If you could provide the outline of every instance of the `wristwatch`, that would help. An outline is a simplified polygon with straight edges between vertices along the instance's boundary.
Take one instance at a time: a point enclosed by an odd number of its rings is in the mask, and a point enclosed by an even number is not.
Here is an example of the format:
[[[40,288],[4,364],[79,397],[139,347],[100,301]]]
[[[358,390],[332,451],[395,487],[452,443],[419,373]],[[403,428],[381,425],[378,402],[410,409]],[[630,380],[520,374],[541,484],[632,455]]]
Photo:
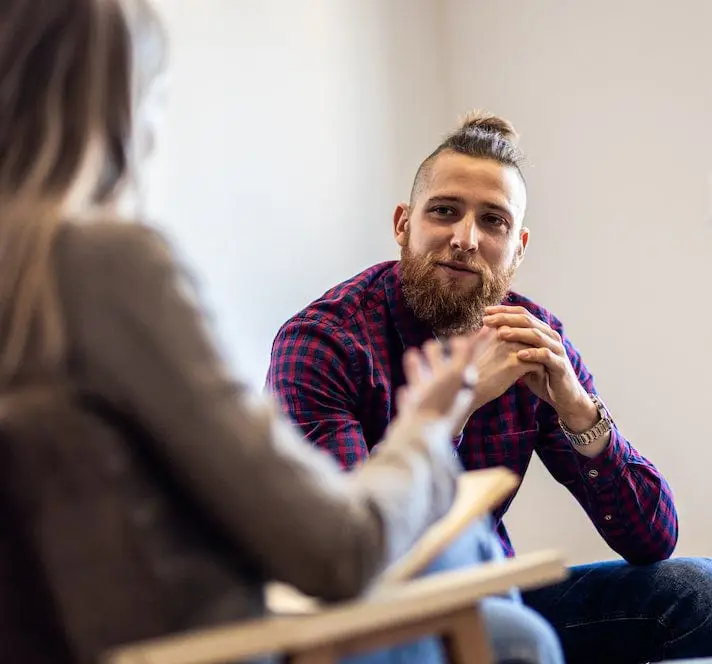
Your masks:
[[[601,399],[596,394],[588,394],[598,410],[600,419],[593,427],[581,433],[576,433],[572,431],[559,418],[559,424],[562,431],[570,443],[576,446],[587,446],[609,433],[610,433],[613,427],[613,421],[610,414]]]

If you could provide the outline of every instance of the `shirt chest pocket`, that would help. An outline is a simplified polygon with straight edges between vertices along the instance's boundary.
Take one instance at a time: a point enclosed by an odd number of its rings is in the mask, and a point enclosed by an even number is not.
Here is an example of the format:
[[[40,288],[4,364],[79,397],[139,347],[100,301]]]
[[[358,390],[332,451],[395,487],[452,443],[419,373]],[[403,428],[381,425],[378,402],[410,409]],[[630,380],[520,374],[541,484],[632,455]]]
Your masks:
[[[523,476],[527,469],[540,434],[538,426],[536,428],[519,431],[509,431],[496,434],[483,436],[480,445],[479,456],[483,467],[505,466],[521,477]]]
[[[479,448],[474,454],[477,459],[477,467],[462,460],[466,466],[483,468],[494,467],[506,467],[522,479],[527,469],[537,441],[539,436],[539,427],[529,430],[505,432],[482,437]],[[508,508],[517,492],[516,489],[501,506],[495,510],[496,516],[501,516]]]

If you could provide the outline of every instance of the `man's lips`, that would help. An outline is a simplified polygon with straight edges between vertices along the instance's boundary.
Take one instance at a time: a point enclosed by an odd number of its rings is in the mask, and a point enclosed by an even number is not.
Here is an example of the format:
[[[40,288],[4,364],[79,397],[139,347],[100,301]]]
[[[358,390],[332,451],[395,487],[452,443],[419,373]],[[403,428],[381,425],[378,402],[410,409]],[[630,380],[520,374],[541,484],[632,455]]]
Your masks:
[[[468,264],[455,261],[440,261],[435,264],[440,266],[448,268],[455,271],[464,272],[472,274],[480,274],[477,270]]]

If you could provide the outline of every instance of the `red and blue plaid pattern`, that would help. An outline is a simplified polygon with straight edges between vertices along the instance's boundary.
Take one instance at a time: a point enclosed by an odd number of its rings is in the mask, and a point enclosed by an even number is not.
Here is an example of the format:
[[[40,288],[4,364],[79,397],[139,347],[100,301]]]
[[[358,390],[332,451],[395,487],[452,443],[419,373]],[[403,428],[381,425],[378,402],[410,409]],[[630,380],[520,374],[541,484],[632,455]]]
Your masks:
[[[382,437],[395,412],[395,392],[404,381],[401,365],[404,348],[421,345],[434,334],[417,320],[403,301],[397,263],[387,262],[370,268],[333,288],[285,323],[275,338],[267,382],[287,413],[310,441],[334,455],[346,469],[365,459]],[[523,476],[535,451],[553,477],[573,494],[610,547],[631,563],[645,564],[671,556],[677,540],[677,517],[671,490],[659,471],[614,428],[609,449],[593,460],[578,455],[562,434],[555,411],[518,382],[499,398],[478,410],[470,419],[460,439],[454,442],[465,469],[504,466]],[[594,393],[594,381],[571,342],[566,338],[561,322],[546,310],[516,293],[509,293],[506,304],[523,306],[562,335],[569,357],[585,389]],[[506,553],[513,556],[513,548],[502,518],[512,498],[493,514]]]

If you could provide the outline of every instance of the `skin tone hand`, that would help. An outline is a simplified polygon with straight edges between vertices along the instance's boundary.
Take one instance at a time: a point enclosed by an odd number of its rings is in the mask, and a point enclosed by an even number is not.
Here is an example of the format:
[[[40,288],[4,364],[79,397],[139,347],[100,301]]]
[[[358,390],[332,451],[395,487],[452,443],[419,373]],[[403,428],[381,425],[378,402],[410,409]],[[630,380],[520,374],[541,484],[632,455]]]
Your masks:
[[[588,430],[599,421],[600,416],[597,408],[581,384],[569,359],[559,334],[524,308],[501,305],[486,308],[484,322],[485,327],[495,330],[498,337],[504,341],[524,345],[516,352],[517,357],[523,364],[539,367],[544,371],[523,374],[523,381],[535,395],[551,405],[568,428],[577,433]],[[608,445],[610,438],[609,434],[585,447],[575,447],[576,451],[587,457],[597,456]]]
[[[478,369],[480,380],[479,388],[475,400],[475,410],[485,404],[499,397],[518,380],[530,372],[543,374],[543,370],[535,365],[523,363],[518,357],[519,352],[528,348],[529,346],[514,339],[503,339],[494,328],[486,326],[475,335],[479,344]]]
[[[472,401],[477,380],[475,340],[471,337],[456,337],[443,344],[433,340],[426,343],[421,350],[409,348],[404,357],[404,371],[407,383],[397,393],[397,404],[399,416],[413,414],[428,418],[443,419],[452,427],[460,420]]]
[[[543,375],[544,367],[535,364],[524,362],[517,355],[519,351],[529,348],[529,346],[515,341],[504,340],[498,336],[496,328],[486,326],[471,336],[476,343],[476,361],[479,378],[476,392],[469,407],[458,422],[454,432],[455,436],[459,435],[472,414],[481,407],[499,397],[511,387],[515,382],[529,373]]]

